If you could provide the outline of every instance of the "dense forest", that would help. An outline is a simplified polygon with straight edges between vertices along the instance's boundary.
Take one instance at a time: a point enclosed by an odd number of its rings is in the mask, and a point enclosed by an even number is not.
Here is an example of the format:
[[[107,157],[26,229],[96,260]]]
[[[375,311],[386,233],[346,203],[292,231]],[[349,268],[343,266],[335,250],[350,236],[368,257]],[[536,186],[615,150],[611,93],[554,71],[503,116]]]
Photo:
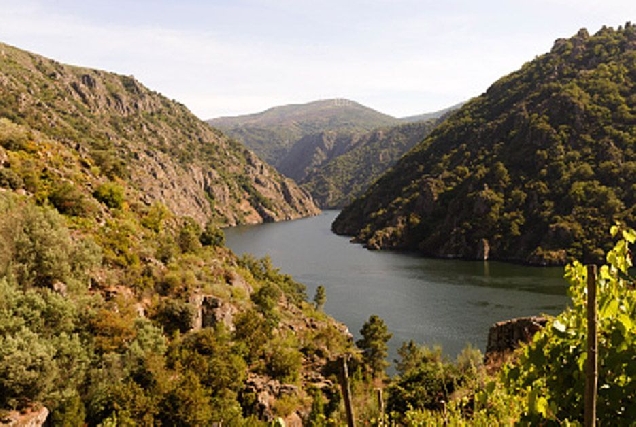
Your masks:
[[[483,94],[467,103],[437,128],[370,188],[368,192],[345,209],[332,225],[335,232],[352,236],[370,248],[408,249],[439,257],[486,258],[537,264],[562,264],[574,258],[597,263],[611,246],[606,232],[617,219],[633,225],[636,206],[636,94],[636,27],[630,23],[617,29],[605,27],[592,36],[584,29],[572,38],[557,40],[550,52],[527,63],[519,70],[498,80]]]

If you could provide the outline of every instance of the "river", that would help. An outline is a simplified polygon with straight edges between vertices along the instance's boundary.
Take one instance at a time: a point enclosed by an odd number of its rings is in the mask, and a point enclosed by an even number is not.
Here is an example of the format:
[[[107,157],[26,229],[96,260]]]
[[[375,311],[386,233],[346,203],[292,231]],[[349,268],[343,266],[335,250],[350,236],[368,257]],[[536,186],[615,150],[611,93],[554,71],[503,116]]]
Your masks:
[[[489,328],[495,322],[522,316],[559,313],[568,302],[562,268],[538,268],[495,262],[428,259],[411,254],[366,250],[362,246],[350,243],[348,238],[332,234],[329,227],[339,211],[325,211],[320,216],[287,222],[235,227],[225,230],[227,245],[237,254],[250,253],[258,257],[269,255],[276,267],[307,286],[307,294],[310,301],[318,285],[325,286],[327,298],[325,312],[347,325],[357,339],[363,323],[374,313],[383,318],[393,336],[389,344],[391,361],[396,357],[396,349],[404,342],[410,340],[426,345],[441,345],[445,354],[454,357],[468,342],[484,352]]]

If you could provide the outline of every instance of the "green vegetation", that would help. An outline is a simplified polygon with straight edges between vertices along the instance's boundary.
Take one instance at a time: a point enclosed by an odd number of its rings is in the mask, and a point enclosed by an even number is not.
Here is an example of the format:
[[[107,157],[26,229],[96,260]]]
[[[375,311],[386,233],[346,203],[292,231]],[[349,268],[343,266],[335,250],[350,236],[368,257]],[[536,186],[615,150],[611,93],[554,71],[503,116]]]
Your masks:
[[[361,196],[378,178],[392,166],[407,152],[426,137],[439,124],[435,119],[419,123],[411,123],[385,128],[380,128],[368,133],[351,135],[344,139],[345,147],[339,146],[334,147],[335,154],[331,156],[323,163],[308,166],[305,170],[305,176],[298,179],[292,176],[302,187],[308,191],[320,206],[326,209],[342,208],[356,198]],[[291,152],[288,157],[293,157]]]
[[[234,117],[224,117],[208,120],[209,124],[220,129],[243,143],[270,164],[278,167],[279,163],[286,155],[297,141],[306,136],[326,131],[350,132],[365,132],[381,126],[395,125],[399,122],[396,118],[380,113],[355,102],[343,99],[333,99],[312,102],[307,104],[274,107],[260,113]]]
[[[481,258],[488,252],[490,258],[535,264],[564,264],[573,258],[597,263],[612,246],[605,232],[616,219],[633,224],[634,219],[636,170],[635,131],[636,98],[632,90],[636,80],[636,58],[631,47],[636,39],[636,26],[629,24],[618,29],[604,28],[592,36],[582,29],[573,39],[556,41],[552,51],[526,64],[519,70],[497,81],[485,93],[469,102],[445,121],[372,186],[366,194],[346,208],[333,224],[334,232],[353,236],[368,247],[416,250],[430,256],[446,257]]]
[[[320,310],[326,299],[323,287],[309,304],[304,286],[276,269],[269,258],[238,257],[225,247],[220,225],[231,221],[237,206],[223,207],[219,200],[248,202],[253,211],[283,209],[257,190],[262,185],[243,176],[265,166],[257,159],[198,122],[180,106],[146,90],[132,78],[73,68],[7,47],[0,69],[7,95],[0,98],[0,396],[0,420],[10,410],[25,411],[46,405],[53,425],[202,425],[259,426],[280,417],[301,417],[309,426],[344,425],[345,413],[338,383],[340,357],[349,357],[351,390],[358,420],[375,426],[386,420],[397,425],[580,425],[582,416],[587,310],[585,306],[586,269],[577,261],[565,268],[573,303],[493,373],[476,350],[468,348],[452,362],[439,351],[408,342],[400,347],[396,378],[386,378],[387,342],[392,336],[383,320],[373,314],[361,329],[356,348],[347,330]],[[491,254],[508,259],[563,260],[562,251],[595,260],[607,253],[597,281],[599,298],[599,421],[613,425],[631,425],[636,417],[633,401],[636,397],[635,367],[636,281],[630,274],[636,231],[617,222],[610,234],[620,239],[613,247],[599,232],[613,218],[633,218],[633,95],[622,86],[636,78],[636,56],[625,46],[636,42],[636,27],[629,25],[616,31],[605,28],[592,38],[583,32],[571,40],[557,41],[554,50],[498,83],[451,118],[394,168],[405,178],[398,193],[385,175],[345,216],[367,203],[381,206],[369,214],[377,224],[393,215],[390,229],[363,229],[380,246],[427,248],[442,231],[450,234],[452,254],[467,255],[462,249],[488,239]],[[176,157],[181,163],[165,163],[166,170],[187,165],[194,176],[201,171],[197,158],[219,167],[205,177],[209,214],[177,212],[178,199],[148,197],[153,190],[137,160]],[[374,388],[384,388],[386,415],[383,421]],[[153,170],[162,189],[173,197],[159,170]],[[69,92],[60,91],[61,75],[70,77]],[[225,185],[224,198],[215,196],[213,185]],[[446,209],[457,216],[447,226]],[[176,136],[181,145],[172,145],[168,136]],[[381,196],[396,196],[385,206]],[[244,159],[236,165],[228,156]],[[177,136],[165,129],[179,128]]]
[[[362,350],[362,355],[363,361],[374,377],[383,377],[386,368],[389,364],[385,361],[388,354],[388,342],[392,336],[383,320],[376,315],[371,315],[368,321],[364,323],[360,332],[362,338],[356,342],[357,346]]]
[[[314,301],[315,306],[318,311],[322,311],[327,300],[326,293],[326,291],[323,285],[319,285],[316,289],[316,290],[313,301]]]

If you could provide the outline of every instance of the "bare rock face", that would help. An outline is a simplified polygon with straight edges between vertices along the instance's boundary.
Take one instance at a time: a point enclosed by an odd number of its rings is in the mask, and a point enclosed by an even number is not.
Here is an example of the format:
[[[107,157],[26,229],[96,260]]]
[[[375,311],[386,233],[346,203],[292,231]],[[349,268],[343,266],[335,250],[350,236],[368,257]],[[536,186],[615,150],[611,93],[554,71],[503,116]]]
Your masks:
[[[224,323],[230,331],[235,329],[233,321],[233,317],[238,311],[235,306],[220,299],[214,296],[208,295],[195,294],[190,298],[190,302],[195,308],[194,318],[191,320],[194,330],[209,327],[213,327],[219,323]]]
[[[272,410],[272,406],[276,399],[286,395],[297,395],[300,391],[297,386],[290,384],[282,384],[277,380],[271,378],[250,373],[245,383],[243,393],[251,395],[255,397],[254,401],[254,405],[251,409],[258,417],[261,420],[268,422],[273,421],[275,417]]]
[[[23,412],[13,411],[8,414],[4,419],[0,419],[0,426],[15,427],[42,427],[45,423],[49,414],[49,410],[45,407],[39,408],[30,408]]]
[[[488,342],[485,355],[486,360],[493,358],[497,355],[512,351],[519,346],[520,343],[525,343],[530,342],[535,333],[544,327],[547,322],[546,318],[538,316],[526,317],[513,319],[496,323],[489,330]]]

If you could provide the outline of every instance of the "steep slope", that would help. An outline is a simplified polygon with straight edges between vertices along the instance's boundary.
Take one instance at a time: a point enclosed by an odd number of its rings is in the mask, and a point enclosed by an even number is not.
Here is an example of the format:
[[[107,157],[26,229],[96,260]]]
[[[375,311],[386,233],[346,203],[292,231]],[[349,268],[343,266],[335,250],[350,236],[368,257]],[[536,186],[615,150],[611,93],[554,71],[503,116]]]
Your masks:
[[[341,425],[345,416],[338,408],[336,361],[345,354],[358,353],[345,326],[336,322],[307,301],[306,288],[272,266],[269,258],[238,257],[225,247],[221,226],[232,219],[232,206],[223,207],[203,228],[181,204],[170,189],[181,177],[172,174],[193,173],[195,167],[225,176],[215,185],[246,190],[251,182],[244,169],[259,167],[254,179],[266,181],[274,173],[251,154],[209,129],[179,106],[125,79],[137,92],[127,96],[120,76],[64,66],[2,45],[0,62],[1,102],[0,133],[0,418],[4,421],[9,411],[26,414],[48,407],[50,425],[264,425],[278,417],[297,424],[310,413],[313,399],[330,406],[319,414]],[[46,80],[52,74],[28,66],[54,67],[57,78]],[[153,172],[152,183],[144,183],[143,167]],[[147,193],[154,188],[161,188],[161,198]],[[88,90],[76,82],[77,74],[89,86]],[[199,154],[216,165],[196,161]]]
[[[302,153],[296,158],[289,162],[290,166],[301,172],[298,176],[290,173],[295,169],[286,169],[287,160],[291,158],[300,143],[299,141],[280,167],[280,171],[295,179],[305,189],[310,192],[321,208],[342,208],[352,200],[358,197],[383,173],[397,162],[401,156],[426,137],[438,123],[435,119],[419,123],[411,123],[377,129],[369,133],[349,135],[338,134],[332,137],[336,142],[343,141],[338,150],[331,150],[324,154],[322,147],[328,144],[319,144],[306,148],[311,155]],[[310,163],[306,165],[308,158]]]
[[[306,104],[299,104],[274,107],[263,112],[255,114],[232,117],[224,117],[208,120],[209,124],[220,129],[243,143],[271,165],[277,166],[296,142],[305,136],[322,132],[333,131],[355,132],[369,131],[377,127],[398,124],[398,119],[378,112],[353,101],[342,99],[332,99],[311,102]]]
[[[201,223],[212,217],[224,224],[250,223],[291,219],[314,214],[318,211],[310,197],[290,180],[281,176],[251,152],[198,119],[182,105],[144,87],[132,77],[66,65],[1,44],[0,49],[0,115],[40,131],[49,136],[74,146],[110,175],[128,178],[144,195],[144,202],[161,201],[177,214],[191,216]]]
[[[538,264],[561,263],[572,257],[596,263],[608,248],[607,231],[616,219],[634,223],[636,204],[636,91],[636,26],[628,24],[615,30],[605,27],[592,37],[583,29],[574,38],[557,40],[551,51],[526,64],[519,70],[499,80],[482,95],[472,100],[432,132],[430,136],[404,157],[363,196],[343,211],[333,224],[334,232],[351,235],[368,247],[417,250],[430,256],[498,259]]]

